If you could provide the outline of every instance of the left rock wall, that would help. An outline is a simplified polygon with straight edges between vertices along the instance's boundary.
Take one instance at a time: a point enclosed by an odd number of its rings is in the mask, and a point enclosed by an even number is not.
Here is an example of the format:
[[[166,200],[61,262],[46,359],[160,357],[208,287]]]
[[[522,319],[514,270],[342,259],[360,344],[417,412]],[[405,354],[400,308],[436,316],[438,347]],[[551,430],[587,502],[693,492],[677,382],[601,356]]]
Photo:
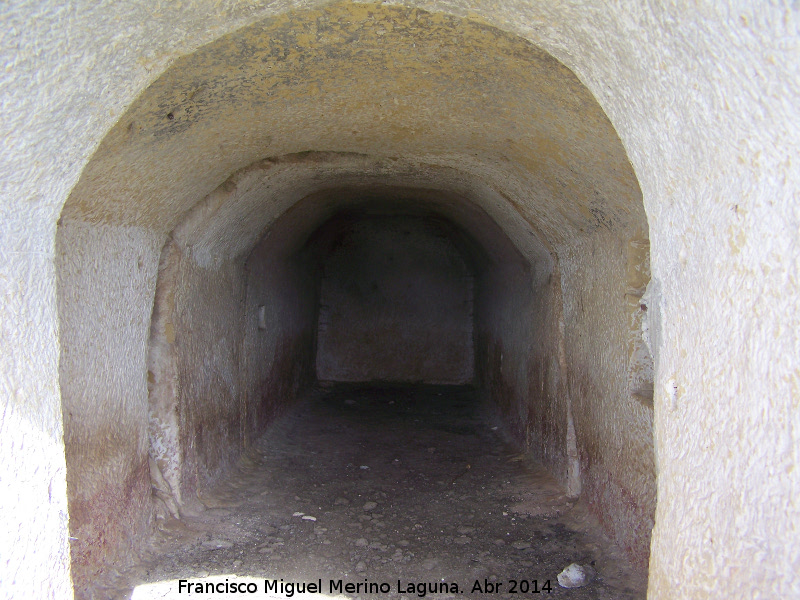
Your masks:
[[[56,263],[61,346],[59,370],[64,428],[73,581],[77,590],[81,590],[108,564],[120,564],[130,560],[137,551],[135,540],[144,539],[152,521],[152,511],[147,428],[148,394],[146,377],[147,343],[162,237],[142,228],[93,224],[65,219],[58,228]]]
[[[256,245],[246,261],[247,288],[244,315],[244,337],[242,347],[242,383],[246,421],[243,443],[248,444],[263,431],[270,422],[307,387],[315,381],[314,369],[315,327],[318,302],[318,273],[312,255],[302,248],[305,238],[300,227],[303,216],[291,211],[275,224]]]
[[[241,262],[227,262],[215,267],[203,267],[189,258],[182,260],[175,287],[175,340],[179,381],[177,405],[180,416],[181,480],[181,494],[185,503],[191,503],[194,496],[217,480],[238,457],[244,446],[243,432],[245,411],[240,383],[240,358],[243,330],[242,324],[245,293],[244,271]]]
[[[92,586],[102,574],[133,561],[147,539],[160,505],[152,499],[154,489],[175,516],[203,508],[198,499],[230,466],[266,423],[252,418],[258,411],[263,397],[245,392],[241,369],[245,324],[246,271],[243,257],[198,262],[180,227],[169,239],[147,229],[62,219],[57,235],[57,275],[61,346],[59,370],[63,406],[73,581],[77,598],[89,597]],[[279,359],[291,363],[298,353],[293,351]],[[258,351],[257,362],[270,363],[271,359]],[[311,339],[304,339],[310,354]]]

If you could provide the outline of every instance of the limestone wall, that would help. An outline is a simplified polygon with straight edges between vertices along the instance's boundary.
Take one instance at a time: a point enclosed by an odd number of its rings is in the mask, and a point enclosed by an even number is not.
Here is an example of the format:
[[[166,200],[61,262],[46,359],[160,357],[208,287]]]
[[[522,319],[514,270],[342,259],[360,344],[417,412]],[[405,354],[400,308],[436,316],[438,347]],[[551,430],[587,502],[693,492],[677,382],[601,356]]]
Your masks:
[[[157,272],[160,237],[140,228],[116,226],[91,226],[79,222],[65,221],[59,229],[56,259],[61,348],[59,369],[66,453],[69,526],[74,582],[83,585],[97,575],[108,561],[129,562],[137,549],[128,541],[148,534],[152,515],[148,453],[147,341]]]
[[[628,307],[627,244],[602,226],[593,235],[559,251],[563,292],[564,350],[568,368],[565,382],[571,401],[583,494],[606,529],[636,561],[646,560],[656,503],[655,470],[652,436],[653,418],[652,404],[635,396],[629,386],[628,371],[631,366],[628,350],[630,327]]]
[[[303,247],[308,231],[297,224],[307,215],[291,211],[277,220],[253,249],[246,262],[247,276],[247,301],[245,311],[245,335],[242,350],[242,393],[245,399],[246,411],[242,424],[247,442],[251,442],[284,409],[295,399],[300,391],[314,382],[315,333],[318,304],[318,275],[316,267]]]

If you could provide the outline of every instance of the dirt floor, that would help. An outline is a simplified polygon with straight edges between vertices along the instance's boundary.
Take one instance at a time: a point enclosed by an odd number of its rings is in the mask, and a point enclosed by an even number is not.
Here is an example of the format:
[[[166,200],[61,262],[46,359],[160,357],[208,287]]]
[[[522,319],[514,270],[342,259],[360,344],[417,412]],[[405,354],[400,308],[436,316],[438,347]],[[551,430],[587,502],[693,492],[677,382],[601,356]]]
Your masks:
[[[88,593],[93,598],[225,598],[229,597],[390,599],[437,598],[509,598],[636,599],[645,597],[643,577],[633,575],[618,551],[603,537],[581,503],[568,500],[552,477],[505,441],[499,421],[475,400],[475,393],[465,388],[431,387],[341,387],[315,391],[275,422],[226,480],[200,499],[207,508],[195,517],[161,522],[160,531],[142,563]],[[557,574],[572,562],[591,566],[598,574],[586,587],[566,589],[557,583]],[[214,586],[218,593],[204,593],[179,581]]]

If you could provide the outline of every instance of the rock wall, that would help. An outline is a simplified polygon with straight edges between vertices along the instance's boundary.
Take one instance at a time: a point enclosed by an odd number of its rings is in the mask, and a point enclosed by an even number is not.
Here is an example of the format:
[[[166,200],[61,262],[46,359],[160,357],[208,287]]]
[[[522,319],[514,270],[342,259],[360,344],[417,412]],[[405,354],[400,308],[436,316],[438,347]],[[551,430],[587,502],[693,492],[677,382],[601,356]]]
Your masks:
[[[190,260],[184,260],[175,290],[176,342],[178,375],[180,383],[177,405],[181,414],[180,431],[182,471],[181,489],[185,502],[188,494],[202,492],[202,488],[214,482],[235,460],[244,447],[245,413],[245,396],[240,387],[240,363],[244,333],[245,279],[241,263],[224,263],[218,268],[202,267]]]
[[[370,217],[342,223],[321,260],[323,273],[321,281],[316,364],[317,376],[320,380],[345,382],[382,381],[442,384],[464,384],[472,382],[474,369],[473,324],[474,279],[458,249],[451,240],[445,223],[409,217]]]
[[[269,423],[298,396],[301,390],[315,382],[314,366],[316,319],[318,307],[318,268],[303,246],[307,232],[297,225],[298,215],[289,214],[279,219],[254,248],[247,259],[247,300],[245,314],[245,336],[242,351],[242,385],[246,400],[247,412],[244,419],[245,438],[249,444]]]
[[[628,344],[631,324],[629,316],[627,266],[628,262],[627,243],[601,226],[593,236],[560,251],[563,307],[565,360],[569,366],[565,383],[570,397],[580,466],[583,495],[606,529],[641,567],[646,564],[655,507],[655,460],[652,448],[653,406],[636,397],[629,385],[630,356]]]
[[[74,583],[81,587],[99,574],[106,564],[131,561],[139,547],[130,540],[142,539],[149,533],[152,516],[148,451],[147,335],[156,281],[160,236],[136,227],[100,226],[68,220],[61,224],[57,241],[58,302],[60,319],[61,351],[59,368],[66,453],[69,529]],[[98,281],[105,282],[102,288],[95,287]]]
[[[196,49],[292,9],[319,6],[314,2],[260,4],[196,0],[180,7],[103,2],[77,7],[56,3],[10,2],[4,9],[3,72],[0,76],[6,137],[0,155],[1,323],[0,386],[3,401],[2,482],[14,492],[0,495],[9,523],[3,532],[3,594],[9,597],[56,598],[68,596],[66,485],[62,409],[76,403],[59,384],[60,364],[70,360],[70,317],[59,316],[56,269],[71,262],[56,254],[56,223],[85,222],[142,237],[136,251],[154,248],[144,267],[154,274],[161,244],[187,211],[235,171],[263,158],[320,149],[418,158],[470,173],[458,180],[476,188],[490,181],[498,191],[524,172],[539,174],[526,180],[529,197],[519,208],[558,253],[575,251],[575,264],[562,260],[565,311],[581,303],[566,287],[590,277],[578,275],[578,250],[591,250],[592,241],[564,244],[554,232],[591,223],[594,192],[613,200],[630,158],[649,221],[652,277],[645,299],[655,372],[653,407],[658,502],[650,558],[651,598],[782,597],[798,595],[797,501],[798,357],[798,173],[798,10],[791,4],[746,5],[728,2],[692,6],[592,1],[512,4],[472,1],[356,7],[361,17],[341,21],[368,25],[377,63],[337,70],[323,63],[315,73],[340,75],[338,89],[363,90],[363,96],[335,97],[319,86],[323,78],[288,68],[286,78],[308,83],[293,92],[279,85],[261,106],[278,107],[272,120],[247,109],[233,91],[250,92],[259,102],[268,97],[250,83],[275,79],[250,77],[215,97],[231,110],[216,114],[202,98],[183,57],[209,65]],[[566,119],[535,90],[545,74],[494,33],[528,42],[560,61],[572,82],[564,105],[576,108]],[[621,163],[600,150],[614,146],[594,130],[563,138],[555,126],[542,135],[519,139],[530,123],[577,124],[598,105],[624,146]],[[453,52],[413,52],[392,46],[387,23],[413,45],[422,42],[413,27],[433,33],[432,21],[470,35],[451,38]],[[75,286],[77,301],[93,305],[119,282],[142,281],[122,259],[103,266],[108,274]],[[420,56],[442,63],[459,54],[479,76],[491,73],[480,92],[456,93],[446,82],[468,82],[453,69],[426,69]],[[147,340],[149,307],[144,300],[127,315],[139,325],[126,333],[125,349]],[[564,320],[565,353],[588,354],[589,365],[601,364],[604,352],[588,352]],[[137,100],[157,79],[168,92],[136,113]],[[494,65],[508,64],[500,56],[513,56],[518,68],[500,73],[474,60],[484,55]],[[627,236],[619,236],[618,254],[607,250],[611,263],[622,265]],[[102,322],[123,326],[122,318],[97,309],[103,340]],[[145,351],[135,362],[142,367],[133,390],[145,390]],[[642,402],[630,404],[629,420],[644,424]],[[90,362],[103,365],[106,344],[98,343]],[[629,310],[620,319],[614,302],[607,318],[628,325]],[[274,56],[298,59],[291,44]],[[610,405],[615,410],[628,402],[628,389]],[[119,397],[112,409],[126,415],[129,405]],[[78,256],[66,273],[85,273]],[[484,126],[487,118],[501,116],[503,127]],[[134,443],[125,461],[133,466],[138,448]],[[105,375],[98,373],[86,386],[94,390]],[[465,97],[474,103],[472,113],[457,102]],[[581,186],[569,172],[580,164]],[[296,22],[282,15],[276,20],[292,28]],[[601,296],[619,290],[601,283]],[[352,81],[360,73],[374,86]],[[336,125],[332,114],[350,115]],[[171,122],[179,135],[164,134]],[[407,69],[399,78],[393,64]]]

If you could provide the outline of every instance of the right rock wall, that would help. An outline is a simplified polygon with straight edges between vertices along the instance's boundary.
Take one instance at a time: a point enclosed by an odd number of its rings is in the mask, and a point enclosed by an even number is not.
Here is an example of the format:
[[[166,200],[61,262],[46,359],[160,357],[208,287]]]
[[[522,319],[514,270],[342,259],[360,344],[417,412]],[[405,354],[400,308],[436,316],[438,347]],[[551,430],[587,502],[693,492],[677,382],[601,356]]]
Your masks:
[[[567,389],[570,398],[581,474],[582,495],[605,529],[642,570],[647,567],[656,500],[652,395],[647,396],[647,380],[653,372],[642,365],[648,358],[640,356],[643,345],[638,290],[628,271],[636,272],[642,253],[631,252],[628,243],[609,231],[600,228],[591,236],[577,240],[560,251]]]

